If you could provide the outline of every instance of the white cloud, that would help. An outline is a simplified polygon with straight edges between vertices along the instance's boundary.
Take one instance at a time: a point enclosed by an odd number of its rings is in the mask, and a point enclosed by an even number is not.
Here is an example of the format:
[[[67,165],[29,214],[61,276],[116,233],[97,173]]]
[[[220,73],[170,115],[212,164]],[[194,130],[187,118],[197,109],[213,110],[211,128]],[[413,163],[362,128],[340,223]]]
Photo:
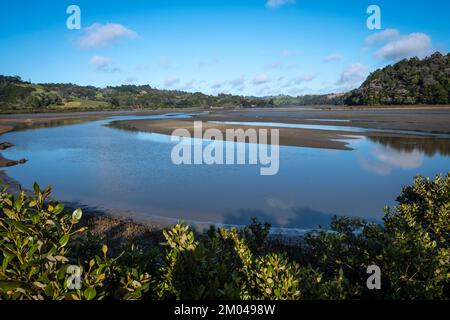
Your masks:
[[[218,81],[214,82],[211,86],[211,89],[219,89],[223,87],[226,83],[225,81]]]
[[[148,66],[143,64],[140,64],[136,66],[135,69],[136,71],[141,72],[147,72],[149,70]]]
[[[295,77],[292,79],[293,83],[298,84],[305,82],[309,82],[313,80],[317,77],[317,74],[304,74],[306,75],[302,75]]]
[[[282,84],[282,88],[288,88],[297,85],[307,82],[309,82],[317,78],[318,74],[303,74],[305,75],[300,75],[289,79],[283,86]],[[281,78],[277,80],[280,82],[284,79],[282,78]],[[296,88],[295,88],[296,92],[300,89]]]
[[[369,70],[367,66],[363,65],[360,63],[355,63],[351,65],[350,65],[345,69],[341,75],[340,79],[338,82],[339,85],[351,86],[359,84],[362,81],[368,76],[369,72]]]
[[[113,66],[113,62],[110,58],[96,55],[97,56],[93,56],[90,60],[90,63],[95,66],[97,71],[100,71],[110,73],[122,72],[121,68],[115,67]]]
[[[375,57],[378,59],[392,61],[397,61],[406,58],[416,57],[422,58],[431,53],[431,38],[427,34],[421,33],[412,33],[410,34],[396,39],[389,42],[375,53]]]
[[[333,54],[332,54],[324,58],[323,61],[326,62],[339,61],[343,59],[343,56],[341,54],[337,53]]]
[[[177,77],[169,77],[164,80],[164,85],[167,87],[172,87],[180,82],[180,79]]]
[[[270,79],[266,74],[262,73],[258,75],[253,79],[253,84],[256,85],[260,85],[266,83],[270,81]]]
[[[395,29],[388,29],[381,31],[367,37],[366,37],[365,41],[366,45],[372,45],[376,43],[387,41],[387,40],[395,38],[399,36],[399,31]]]
[[[271,8],[276,8],[289,4],[295,4],[296,2],[296,0],[267,0],[266,5],[266,7]]]
[[[229,81],[230,86],[234,88],[242,88],[245,82],[245,77],[242,75],[238,77]]]
[[[195,82],[195,80],[193,79],[191,80],[180,87],[180,90],[189,90],[193,89]]]
[[[86,49],[93,48],[98,48],[107,46],[117,42],[118,41],[123,38],[133,39],[137,37],[137,33],[127,28],[120,24],[109,23],[105,24],[95,23],[90,26],[82,30],[86,33],[79,39],[79,46]]]
[[[132,84],[136,83],[139,79],[135,77],[129,77],[125,79],[125,82],[128,84]]]
[[[207,67],[209,66],[216,65],[220,63],[220,60],[216,58],[212,58],[212,59],[205,61],[200,61],[198,64],[199,68]]]
[[[240,76],[235,78],[228,81],[223,80],[219,80],[213,83],[210,88],[216,90],[228,86],[235,90],[242,91],[244,88],[246,80],[244,75],[240,75]],[[265,79],[261,74],[260,76],[262,77],[258,80],[262,81]],[[261,84],[263,83],[265,82],[261,82]]]
[[[113,61],[109,58],[102,56],[94,56],[90,59],[90,63],[94,65],[98,68],[102,68],[111,64],[112,62]]]
[[[284,57],[291,57],[298,56],[300,53],[298,51],[294,51],[286,49],[282,51],[281,55]]]
[[[274,62],[266,66],[267,69],[279,69],[283,67],[283,63],[279,61],[275,61],[277,62]]]

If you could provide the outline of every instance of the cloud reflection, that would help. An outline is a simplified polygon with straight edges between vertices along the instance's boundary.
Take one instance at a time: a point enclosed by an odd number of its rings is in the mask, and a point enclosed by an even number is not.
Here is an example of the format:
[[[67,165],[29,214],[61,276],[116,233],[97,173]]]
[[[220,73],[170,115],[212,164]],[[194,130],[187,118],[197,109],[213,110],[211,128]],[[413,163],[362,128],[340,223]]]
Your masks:
[[[389,175],[394,169],[410,170],[418,168],[422,166],[424,159],[424,153],[415,149],[411,151],[397,150],[388,146],[376,146],[370,151],[371,159],[361,153],[358,153],[358,160],[363,169],[379,175]]]

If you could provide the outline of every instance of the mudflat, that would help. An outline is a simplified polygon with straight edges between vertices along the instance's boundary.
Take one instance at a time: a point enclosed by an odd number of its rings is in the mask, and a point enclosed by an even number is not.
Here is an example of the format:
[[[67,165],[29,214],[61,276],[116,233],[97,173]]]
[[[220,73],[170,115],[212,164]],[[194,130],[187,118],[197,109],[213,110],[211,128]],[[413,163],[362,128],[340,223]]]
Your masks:
[[[114,121],[111,125],[117,128],[165,134],[170,135],[176,129],[183,128],[188,130],[193,136],[194,128],[194,121],[202,121],[202,131],[213,128],[221,131],[225,138],[225,129],[247,129],[251,126],[236,124],[212,123],[215,122],[244,122],[271,123],[270,127],[263,124],[254,125],[250,128],[269,130],[275,128],[279,129],[281,145],[346,150],[350,150],[345,141],[356,135],[372,137],[394,137],[407,138],[413,136],[417,138],[425,138],[422,133],[445,134],[450,134],[450,106],[436,107],[416,106],[414,107],[406,107],[371,109],[358,109],[342,108],[330,110],[315,108],[293,108],[249,109],[213,111],[206,114],[196,115],[189,119],[154,119]],[[276,127],[276,123],[280,123],[327,126],[321,129]],[[366,131],[356,130],[362,128],[382,131]],[[336,127],[335,129],[327,129],[331,126]],[[389,132],[383,132],[383,130],[394,130]]]
[[[193,136],[194,126],[194,121],[202,121],[203,131],[212,128],[220,130],[226,138],[226,129],[248,129],[250,126],[232,124],[212,123],[213,121],[222,122],[263,122],[333,126],[337,127],[344,126],[346,130],[311,129],[278,127],[259,125],[250,127],[256,129],[279,129],[280,145],[329,149],[346,150],[351,149],[346,142],[356,135],[376,138],[401,137],[406,138],[411,137],[411,133],[407,134],[401,131],[414,131],[420,133],[450,134],[450,106],[404,106],[371,108],[365,107],[328,107],[314,106],[310,107],[297,107],[218,110],[188,109],[170,109],[126,111],[81,112],[67,113],[27,114],[0,115],[0,134],[15,130],[21,130],[38,127],[46,127],[79,123],[86,121],[98,120],[109,116],[126,116],[153,115],[176,112],[188,112],[209,111],[194,115],[189,119],[153,119],[113,121],[110,126],[123,129],[158,133],[170,135],[176,129],[185,127]],[[15,165],[26,161],[26,159],[16,160],[5,159],[0,153],[0,167]],[[384,130],[399,130],[398,133],[394,132],[387,133],[370,131],[362,132],[355,128],[360,128]],[[421,138],[427,145],[427,136],[417,135],[415,143]]]

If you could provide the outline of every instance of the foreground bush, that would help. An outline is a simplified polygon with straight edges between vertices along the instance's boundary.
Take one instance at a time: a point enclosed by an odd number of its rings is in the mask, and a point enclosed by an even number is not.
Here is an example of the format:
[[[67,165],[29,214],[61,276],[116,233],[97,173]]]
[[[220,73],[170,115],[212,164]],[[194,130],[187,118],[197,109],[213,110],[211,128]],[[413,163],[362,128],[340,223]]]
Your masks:
[[[141,248],[127,243],[119,255],[111,256],[108,247],[97,243],[85,228],[78,225],[83,213],[79,209],[70,214],[66,213],[62,204],[49,200],[50,188],[43,190],[35,183],[33,196],[9,194],[5,186],[0,194],[0,299],[68,299],[72,300],[113,299],[353,299],[368,298],[391,299],[445,299],[449,298],[450,262],[449,234],[450,230],[450,175],[432,180],[418,177],[413,186],[404,189],[398,199],[399,204],[394,210],[386,209],[383,226],[357,219],[334,218],[331,230],[312,233],[295,245],[276,242],[268,237],[270,226],[261,224],[254,220],[251,225],[240,230],[211,228],[207,234],[195,234],[188,226],[178,225],[163,231],[164,244]],[[367,290],[367,268],[370,264],[380,266],[382,273],[382,290]]]

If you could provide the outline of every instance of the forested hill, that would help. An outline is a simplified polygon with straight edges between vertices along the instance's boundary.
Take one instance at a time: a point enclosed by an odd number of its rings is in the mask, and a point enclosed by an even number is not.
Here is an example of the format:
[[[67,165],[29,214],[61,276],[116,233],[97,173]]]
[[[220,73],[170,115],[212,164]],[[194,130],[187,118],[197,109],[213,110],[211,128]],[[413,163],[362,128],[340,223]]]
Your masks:
[[[347,94],[344,100],[345,105],[389,105],[412,104],[450,104],[450,53],[445,56],[437,52],[432,55],[422,60],[415,58],[407,59],[373,72],[359,88]]]
[[[177,108],[200,107],[200,108],[237,106],[246,107],[258,107],[273,106],[273,101],[268,99],[221,94],[214,96],[201,93],[194,93],[172,90],[159,90],[147,85],[125,85],[113,87],[99,88],[91,86],[83,86],[72,84],[35,84],[24,81],[18,76],[0,76],[0,112],[4,113],[19,112],[79,111],[84,110],[101,110],[159,108]]]

